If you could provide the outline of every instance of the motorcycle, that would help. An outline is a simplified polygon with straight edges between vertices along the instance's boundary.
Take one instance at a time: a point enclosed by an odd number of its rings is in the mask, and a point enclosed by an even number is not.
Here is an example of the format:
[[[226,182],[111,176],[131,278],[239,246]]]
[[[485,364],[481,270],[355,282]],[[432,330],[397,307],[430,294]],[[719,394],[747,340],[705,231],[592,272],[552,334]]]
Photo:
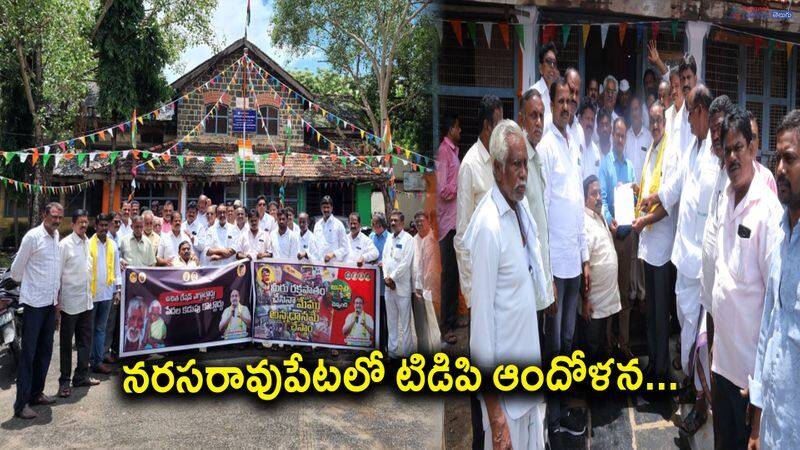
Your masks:
[[[15,363],[18,363],[21,353],[22,327],[22,321],[23,307],[19,303],[19,284],[12,279],[10,272],[6,269],[0,269],[0,336],[2,344],[9,347]]]

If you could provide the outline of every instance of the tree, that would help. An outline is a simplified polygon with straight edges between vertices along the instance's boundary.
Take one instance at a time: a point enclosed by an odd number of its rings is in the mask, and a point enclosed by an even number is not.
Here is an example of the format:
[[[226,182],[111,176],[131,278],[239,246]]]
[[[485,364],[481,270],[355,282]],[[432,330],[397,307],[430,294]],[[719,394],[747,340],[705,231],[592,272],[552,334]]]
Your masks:
[[[424,25],[424,13],[431,0],[276,0],[272,40],[276,45],[286,48],[298,55],[318,51],[334,71],[347,76],[353,83],[353,89],[360,108],[366,116],[369,125],[376,136],[383,137],[383,129],[386,122],[395,111],[413,101],[421,91],[408,89],[398,91],[396,72],[400,56],[404,49],[408,50],[418,29]]]
[[[94,61],[91,45],[86,37],[93,20],[90,12],[90,0],[0,0],[0,48],[13,53],[15,58],[8,62],[15,66],[24,92],[25,105],[32,121],[33,144],[39,146],[50,140],[65,136],[74,120],[79,103],[85,96]],[[40,216],[41,200],[38,192],[34,191],[29,210],[29,219],[38,221]],[[41,164],[37,164],[31,181],[41,185],[46,179]]]

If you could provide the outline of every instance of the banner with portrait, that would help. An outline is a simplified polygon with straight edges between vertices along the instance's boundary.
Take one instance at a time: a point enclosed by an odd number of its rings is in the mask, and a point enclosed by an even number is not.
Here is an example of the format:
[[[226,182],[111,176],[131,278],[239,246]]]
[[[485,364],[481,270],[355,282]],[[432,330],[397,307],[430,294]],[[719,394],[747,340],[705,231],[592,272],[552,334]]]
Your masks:
[[[253,339],[258,341],[352,349],[374,349],[378,338],[379,328],[378,282],[379,272],[376,266],[352,267],[341,265],[321,265],[276,261],[255,261],[253,266],[255,309],[253,321]]]
[[[179,269],[175,268],[144,268],[130,267],[126,270],[123,297],[120,307],[121,314],[120,337],[120,356],[128,356],[204,347],[252,341],[252,313],[253,309],[251,264],[248,260],[223,266]]]

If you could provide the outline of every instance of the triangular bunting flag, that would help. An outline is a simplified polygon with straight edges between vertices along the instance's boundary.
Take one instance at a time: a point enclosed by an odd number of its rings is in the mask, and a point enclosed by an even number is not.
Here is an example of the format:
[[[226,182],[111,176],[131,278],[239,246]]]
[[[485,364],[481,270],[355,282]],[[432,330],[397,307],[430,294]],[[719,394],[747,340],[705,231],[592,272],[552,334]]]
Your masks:
[[[462,22],[459,20],[451,20],[450,22],[454,33],[457,40],[459,44],[459,46],[463,46],[462,30],[461,29]]]
[[[43,166],[46,167],[52,155],[47,153],[46,153],[42,155],[43,162]]]
[[[569,36],[570,32],[570,28],[571,28],[569,24],[562,24],[562,46],[565,47],[568,41]]]
[[[504,42],[505,48],[508,49],[510,45],[510,41],[509,26],[507,23],[499,23],[498,26],[502,38]]]
[[[109,128],[105,131],[112,137],[113,137],[113,128]]]
[[[653,22],[652,25],[652,32],[651,39],[653,40],[657,40],[660,29],[660,22]]]
[[[622,46],[624,41],[627,28],[628,25],[627,22],[620,22],[618,26],[618,30],[619,36],[620,46]]]
[[[109,161],[112,165],[114,163],[117,157],[119,152],[115,151],[109,153]]]
[[[61,154],[56,154],[55,156],[55,160],[54,167],[58,167],[60,163],[63,158],[63,155]]]
[[[147,164],[151,169],[154,169],[154,166],[152,158],[151,160],[147,161],[146,165]]]
[[[466,25],[468,33],[473,43],[473,45],[477,47],[477,24],[474,22],[466,22]]]
[[[4,155],[6,164],[7,164],[11,163],[15,154],[14,152],[5,152]]]
[[[608,32],[609,26],[609,24],[602,24],[600,25],[601,37],[601,47],[604,48]]]
[[[758,57],[760,53],[760,49],[763,43],[763,38],[761,37],[755,37],[754,40],[754,44],[755,56]]]
[[[33,149],[32,158],[31,156],[32,161],[31,164],[35,166],[38,161],[39,157],[39,152],[37,148],[35,148]]]
[[[522,49],[524,50],[524,38],[525,40],[524,32],[524,28],[522,24],[514,24],[514,28],[519,42]]]
[[[643,36],[644,32],[644,24],[642,23],[637,23],[636,26],[636,40],[638,44],[641,40]]]
[[[18,156],[21,162],[23,163],[26,161],[28,154],[28,153],[21,152],[23,153],[19,153]]]
[[[142,156],[144,159],[148,159],[150,156],[150,152],[146,151],[143,151],[142,154]]]
[[[97,152],[90,152],[89,155],[90,162],[94,161],[97,155]]]
[[[492,24],[493,26],[492,22],[479,22],[482,24],[485,36],[487,43],[487,48],[491,48]]]
[[[791,57],[792,51],[794,44],[789,42],[786,43],[787,59]]]
[[[585,49],[590,30],[592,25],[588,24],[583,24],[582,27],[582,36],[583,46]]]
[[[84,161],[86,157],[87,154],[85,153],[78,153],[77,156],[77,161],[79,166],[83,166],[84,165]]]
[[[82,145],[86,146],[86,141],[85,136],[81,136],[80,138],[79,136],[79,140],[84,144]]]
[[[671,23],[671,29],[672,39],[675,40],[677,36],[678,26],[678,22],[675,20],[674,19]]]
[[[775,41],[770,39],[769,41],[768,39],[768,55],[770,55],[771,56],[775,47]]]

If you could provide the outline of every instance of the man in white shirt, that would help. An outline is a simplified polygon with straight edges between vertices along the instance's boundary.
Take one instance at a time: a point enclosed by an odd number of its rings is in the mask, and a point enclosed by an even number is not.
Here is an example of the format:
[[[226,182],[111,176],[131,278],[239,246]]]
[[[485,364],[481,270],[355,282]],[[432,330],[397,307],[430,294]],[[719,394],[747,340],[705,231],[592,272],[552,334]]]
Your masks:
[[[197,216],[198,226],[201,228],[197,230],[199,237],[200,229],[207,228],[209,224],[206,216],[207,216],[208,207],[211,206],[210,200],[206,195],[201,194],[198,198],[197,203]],[[187,216],[188,214],[188,208],[187,210]]]
[[[247,231],[248,227],[247,218],[247,214],[244,208],[240,206],[241,207],[234,207],[234,223],[232,228],[234,233],[234,238],[238,241],[241,234]]]
[[[439,286],[441,273],[439,246],[432,230],[426,213],[420,210],[415,214],[414,219],[418,234],[413,238],[414,244],[414,258],[413,269],[414,291],[412,298],[412,307],[416,333],[418,340],[418,351],[428,356],[432,355],[441,350],[441,336],[434,304],[440,304]]]
[[[661,204],[649,210],[637,209],[638,216],[632,224],[633,230],[639,234],[638,253],[643,262],[645,283],[648,356],[649,365],[646,371],[647,376],[657,381],[667,381],[669,373],[669,332],[671,293],[674,289],[669,262],[675,236],[676,220],[674,213],[669,215]],[[646,155],[640,185],[640,198],[657,193],[661,185],[666,183],[668,178],[677,176],[679,172],[678,161],[668,143],[669,138],[665,132],[665,112],[663,104],[657,101],[650,108],[650,130],[653,141]]]
[[[582,147],[581,167],[582,173],[582,181],[591,175],[598,175],[601,157],[599,149],[596,144],[592,139],[595,129],[597,108],[590,98],[586,97],[583,101],[577,111],[577,119],[583,130],[584,141]]]
[[[681,365],[687,376],[694,377],[694,388],[699,393],[703,391],[697,366],[701,366],[706,385],[710,384],[708,366],[707,348],[703,346],[692,351],[702,330],[700,321],[705,317],[700,300],[701,287],[700,283],[702,244],[705,223],[715,182],[720,168],[719,159],[712,153],[709,126],[709,109],[712,98],[707,87],[699,83],[686,99],[686,108],[689,113],[690,124],[695,138],[693,144],[681,162],[681,173],[661,186],[657,194],[652,194],[642,201],[642,207],[646,210],[660,202],[668,212],[677,206],[677,231],[671,259],[677,268],[678,274],[676,283],[677,313],[681,328]],[[703,395],[697,395],[694,409],[680,425],[686,433],[692,434],[700,428],[707,418],[707,406]],[[692,366],[695,370],[690,371],[689,360],[690,351],[695,357]]]
[[[180,230],[189,237],[193,247],[196,251],[196,246],[201,237],[203,236],[205,228],[198,215],[198,207],[195,202],[191,202],[187,205],[186,214],[187,218],[183,223]],[[201,216],[205,218],[205,213]]]
[[[747,448],[751,427],[747,416],[749,400],[741,395],[741,390],[748,388],[748,377],[753,376],[771,257],[783,237],[781,226],[783,208],[764,178],[758,175],[755,161],[757,150],[753,142],[749,118],[745,111],[738,110],[725,118],[721,134],[726,170],[730,179],[721,202],[712,308],[716,326],[713,346],[712,381],[712,404],[714,429],[719,431],[715,444],[720,448]]]
[[[540,349],[536,313],[536,297],[544,297],[547,283],[539,250],[536,225],[525,201],[528,161],[524,133],[513,121],[505,120],[499,123],[491,135],[490,148],[493,165],[493,186],[489,194],[481,200],[464,237],[471,258],[473,295],[471,318],[470,352],[473,363],[482,370],[490,372],[502,364],[514,363],[522,366],[541,365],[542,358]],[[480,393],[480,403],[484,436],[483,448],[503,448],[544,449],[544,403],[541,396],[501,394],[487,388]],[[559,121],[562,127],[567,121],[559,119],[554,111],[554,124]],[[566,99],[567,89],[556,89]]]
[[[278,227],[272,231],[270,238],[273,248],[273,257],[278,259],[293,260],[299,252],[299,244],[298,235],[290,231],[287,225],[288,219],[286,210],[282,207],[278,212]]]
[[[342,222],[333,216],[332,200],[330,196],[326,195],[322,198],[320,206],[323,217],[316,223],[313,231],[316,242],[319,247],[321,256],[325,262],[342,262],[346,260],[349,250],[347,233]]]
[[[551,41],[541,46],[539,50],[539,72],[542,76],[532,87],[539,92],[545,105],[551,104],[550,93],[550,89],[553,82],[560,76],[557,63],[557,52],[555,44]],[[552,121],[552,113],[546,106],[545,110],[544,123],[545,129]]]
[[[287,218],[287,228],[295,234],[299,234],[299,229],[295,222],[295,212],[293,208],[286,206]]]
[[[612,115],[602,107],[597,110],[595,134],[598,138],[596,143],[600,160],[610,153],[612,149],[611,137],[612,131]],[[600,163],[598,163],[597,167],[598,177],[599,175],[599,167]]]
[[[481,129],[478,139],[470,148],[464,157],[459,167],[457,195],[457,212],[456,235],[454,239],[454,247],[456,252],[461,291],[467,306],[470,307],[470,260],[468,252],[463,243],[463,236],[478,203],[489,190],[494,183],[488,149],[489,141],[493,128],[503,117],[503,108],[501,100],[495,96],[487,95],[482,98],[478,115],[478,119]]]
[[[267,213],[267,201],[265,195],[260,195],[257,197],[256,208],[258,213],[259,221],[259,225],[260,229],[264,230],[269,234],[276,228],[277,224],[275,220],[271,215]]]
[[[525,133],[528,158],[528,177],[526,191],[526,199],[530,210],[539,232],[537,236],[546,279],[553,280],[550,262],[549,238],[547,216],[544,201],[544,194],[546,183],[542,169],[542,159],[536,148],[541,139],[543,131],[543,113],[545,106],[538,91],[530,89],[523,94],[520,105],[519,122]],[[537,315],[539,330],[543,331],[544,314],[553,315],[557,308],[555,292],[555,284],[551,281],[547,286],[545,297],[536,299]],[[540,333],[540,345],[545,341]]]
[[[371,239],[366,235],[361,232],[361,221],[358,212],[352,212],[349,216],[349,224],[350,232],[348,236],[350,250],[347,257],[347,262],[352,263],[356,263],[360,268],[365,262],[369,263],[378,259],[379,253]]]
[[[85,233],[88,226],[88,212],[80,208],[72,213],[72,232],[59,242],[61,273],[61,286],[59,295],[60,315],[60,372],[58,396],[63,398],[71,396],[70,381],[76,386],[86,386],[95,385],[99,382],[89,377],[89,359],[92,342],[93,312],[90,290],[90,262],[88,240]],[[72,360],[73,338],[77,348],[77,362],[74,379],[72,375]]]
[[[298,216],[298,227],[299,231],[298,236],[299,249],[297,257],[299,261],[306,262],[319,263],[321,259],[319,248],[313,233],[308,228],[310,220],[308,214],[305,212],[300,212]]]
[[[601,361],[604,356],[610,356],[608,319],[622,310],[618,279],[618,260],[615,244],[602,210],[600,182],[597,176],[591,175],[583,181],[585,200],[585,227],[590,266],[592,273],[592,284],[589,295],[583,297],[581,312],[583,320],[587,322],[587,338],[588,356],[591,361]]]
[[[386,287],[385,295],[387,310],[388,332],[388,352],[390,358],[403,358],[409,356],[417,350],[413,339],[412,309],[411,305],[412,285],[412,269],[414,254],[413,238],[404,229],[404,215],[398,210],[393,210],[390,216],[390,224],[392,232],[386,241],[383,253],[383,274]]]
[[[618,80],[612,75],[607,75],[603,82],[602,103],[599,108],[606,111],[610,117],[609,125],[614,123],[618,116],[615,110],[617,102],[618,86]],[[601,149],[605,148],[600,143],[599,128],[599,124],[596,123],[595,128],[596,133],[593,139],[597,142]]]
[[[630,127],[627,132],[624,152],[625,158],[630,160],[633,166],[636,184],[641,186],[641,178],[646,154],[652,143],[653,139],[651,134],[643,120],[642,109],[642,102],[635,95],[631,100],[629,105]],[[631,254],[632,259],[631,264],[630,288],[629,297],[632,302],[636,300],[643,302],[646,295],[644,277],[644,269],[638,254],[638,244],[639,234],[633,233],[633,246]]]
[[[119,304],[122,281],[124,275],[120,270],[120,253],[117,244],[108,237],[107,232],[109,215],[100,214],[95,219],[96,234],[88,241],[91,266],[90,271],[90,287],[93,303],[94,315],[93,340],[90,358],[91,369],[96,373],[107,374],[111,373],[111,369],[103,363],[108,317],[113,305]]]
[[[180,242],[190,237],[181,231],[180,212],[172,212],[171,229],[169,232],[161,234],[159,243],[156,254],[157,266],[171,266],[173,258],[177,256]],[[176,218],[178,222],[175,223]]]
[[[240,234],[237,246],[237,259],[244,259],[248,258],[252,260],[267,258],[272,256],[272,248],[270,236],[267,232],[259,228],[259,220],[257,214],[254,210],[249,210],[247,217],[249,226]]]
[[[236,260],[236,242],[233,229],[234,225],[227,223],[226,207],[220,203],[215,210],[217,221],[206,230],[202,251],[206,258],[206,262],[210,265],[214,265],[218,266],[227,264]]]
[[[584,225],[584,204],[578,146],[567,131],[569,116],[569,88],[565,79],[561,78],[554,83],[552,97],[553,123],[547,128],[537,148],[542,157],[544,177],[546,181],[545,204],[549,223],[554,225],[548,227],[552,270],[556,285],[558,309],[555,315],[545,318],[545,339],[546,357],[571,354],[574,335],[575,322],[582,273],[584,277],[584,290],[591,284]],[[574,415],[562,414],[561,399],[553,395],[548,401],[548,427],[551,432],[564,431],[578,435],[585,431],[585,425]]]
[[[60,285],[61,272],[58,228],[63,216],[63,206],[54,202],[46,205],[42,218],[42,224],[29,230],[23,238],[10,270],[12,279],[21,284],[19,300],[20,304],[25,305],[25,314],[23,315],[21,351],[16,382],[17,392],[14,407],[15,416],[25,419],[34,419],[38,414],[29,405],[50,405],[56,401],[43,393],[52,354],[53,338],[59,313],[57,296]]]
[[[130,235],[132,231],[131,226],[131,206],[129,202],[123,200],[121,207],[122,219],[118,233],[120,237],[125,237]]]
[[[143,226],[143,235],[150,243],[156,250],[159,246],[161,238],[161,231],[155,231],[155,217],[151,210],[147,210],[142,214]],[[121,246],[121,242],[125,240],[124,239],[119,242]]]

